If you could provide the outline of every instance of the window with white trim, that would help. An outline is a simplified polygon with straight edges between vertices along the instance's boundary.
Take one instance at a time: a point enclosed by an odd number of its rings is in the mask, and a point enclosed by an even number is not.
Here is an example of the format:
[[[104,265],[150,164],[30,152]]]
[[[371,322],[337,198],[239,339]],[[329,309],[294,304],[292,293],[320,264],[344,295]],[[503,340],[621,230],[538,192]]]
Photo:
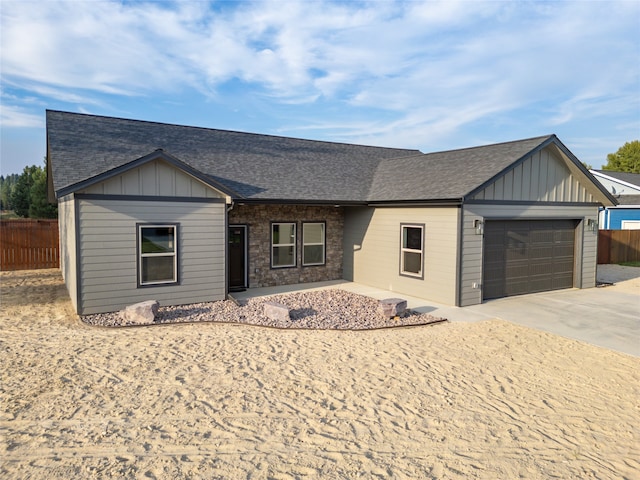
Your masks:
[[[177,246],[178,226],[174,224],[162,224],[146,225],[138,224],[138,280],[140,286],[173,284],[178,282]]]
[[[401,248],[400,271],[401,275],[423,278],[424,244],[424,225],[401,224]]]
[[[271,246],[271,268],[296,267],[296,223],[281,222],[279,223],[272,223]]]
[[[302,265],[304,266],[325,265],[325,222],[305,222],[303,225],[303,235]]]

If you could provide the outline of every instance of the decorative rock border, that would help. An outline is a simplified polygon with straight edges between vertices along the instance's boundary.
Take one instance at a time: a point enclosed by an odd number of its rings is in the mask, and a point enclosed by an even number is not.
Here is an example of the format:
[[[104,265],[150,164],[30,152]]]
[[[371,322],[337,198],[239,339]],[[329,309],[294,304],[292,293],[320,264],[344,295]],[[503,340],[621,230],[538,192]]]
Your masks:
[[[365,330],[405,326],[415,326],[441,322],[447,320],[407,309],[403,314],[391,318],[384,315],[380,310],[379,300],[338,289],[330,289],[252,298],[240,305],[231,300],[160,308],[154,321],[146,325],[201,322],[212,322],[246,324],[287,329],[352,330]],[[138,325],[126,321],[117,313],[88,315],[81,318],[85,323],[99,326],[114,327]],[[289,316],[288,320],[285,316],[265,316],[265,303],[279,304],[288,310]]]

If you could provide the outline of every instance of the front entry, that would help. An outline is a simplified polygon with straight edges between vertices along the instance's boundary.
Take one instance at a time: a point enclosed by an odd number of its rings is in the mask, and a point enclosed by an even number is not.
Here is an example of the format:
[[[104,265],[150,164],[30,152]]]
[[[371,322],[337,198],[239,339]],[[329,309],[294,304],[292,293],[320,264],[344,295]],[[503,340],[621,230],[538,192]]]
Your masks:
[[[230,225],[228,229],[228,252],[229,274],[229,291],[240,291],[248,288],[247,281],[247,225]]]

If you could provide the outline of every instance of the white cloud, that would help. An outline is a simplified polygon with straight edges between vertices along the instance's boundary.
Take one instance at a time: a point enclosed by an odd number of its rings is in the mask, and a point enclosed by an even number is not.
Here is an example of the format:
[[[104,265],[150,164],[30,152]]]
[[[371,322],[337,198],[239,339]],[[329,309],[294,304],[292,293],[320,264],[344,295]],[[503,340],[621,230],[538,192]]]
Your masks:
[[[0,125],[4,128],[39,128],[44,126],[43,118],[41,114],[33,114],[19,107],[3,104],[0,110]]]
[[[507,116],[535,110],[535,123],[527,126],[534,134],[581,120],[630,115],[638,109],[637,89],[639,82],[637,20],[640,8],[637,2],[385,2],[275,1],[226,3],[190,2],[4,2],[2,10],[2,82],[24,92],[83,108],[107,104],[101,93],[112,97],[169,96],[175,92],[198,91],[215,102],[228,95],[258,98],[268,106],[296,106],[309,109],[297,115],[297,122],[290,130],[331,132],[331,138],[401,146],[429,145],[457,135],[479,122],[508,122]],[[332,101],[331,115],[320,119],[312,108]],[[241,94],[226,87],[235,81],[243,86]]]

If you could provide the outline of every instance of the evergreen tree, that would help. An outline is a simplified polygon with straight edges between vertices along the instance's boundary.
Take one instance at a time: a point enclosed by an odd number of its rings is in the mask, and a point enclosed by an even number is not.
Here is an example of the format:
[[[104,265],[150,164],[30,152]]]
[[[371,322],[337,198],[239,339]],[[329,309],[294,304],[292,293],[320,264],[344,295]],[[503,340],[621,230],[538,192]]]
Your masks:
[[[16,177],[15,181],[8,196],[8,204],[18,217],[43,218],[57,218],[57,206],[49,203],[47,197],[47,181],[45,169],[34,165],[25,167],[22,173]]]
[[[14,212],[20,217],[28,217],[29,213],[29,208],[31,201],[31,190],[34,180],[34,172],[39,168],[36,166],[29,166],[24,168],[15,185],[11,194],[10,201]]]
[[[12,210],[10,198],[15,185],[20,175],[18,174],[12,174],[5,176],[0,176],[0,210]]]
[[[30,203],[28,212],[29,218],[57,218],[57,205],[49,203],[47,197],[47,179],[45,170],[43,168],[39,168],[33,172],[33,182],[30,191]]]

